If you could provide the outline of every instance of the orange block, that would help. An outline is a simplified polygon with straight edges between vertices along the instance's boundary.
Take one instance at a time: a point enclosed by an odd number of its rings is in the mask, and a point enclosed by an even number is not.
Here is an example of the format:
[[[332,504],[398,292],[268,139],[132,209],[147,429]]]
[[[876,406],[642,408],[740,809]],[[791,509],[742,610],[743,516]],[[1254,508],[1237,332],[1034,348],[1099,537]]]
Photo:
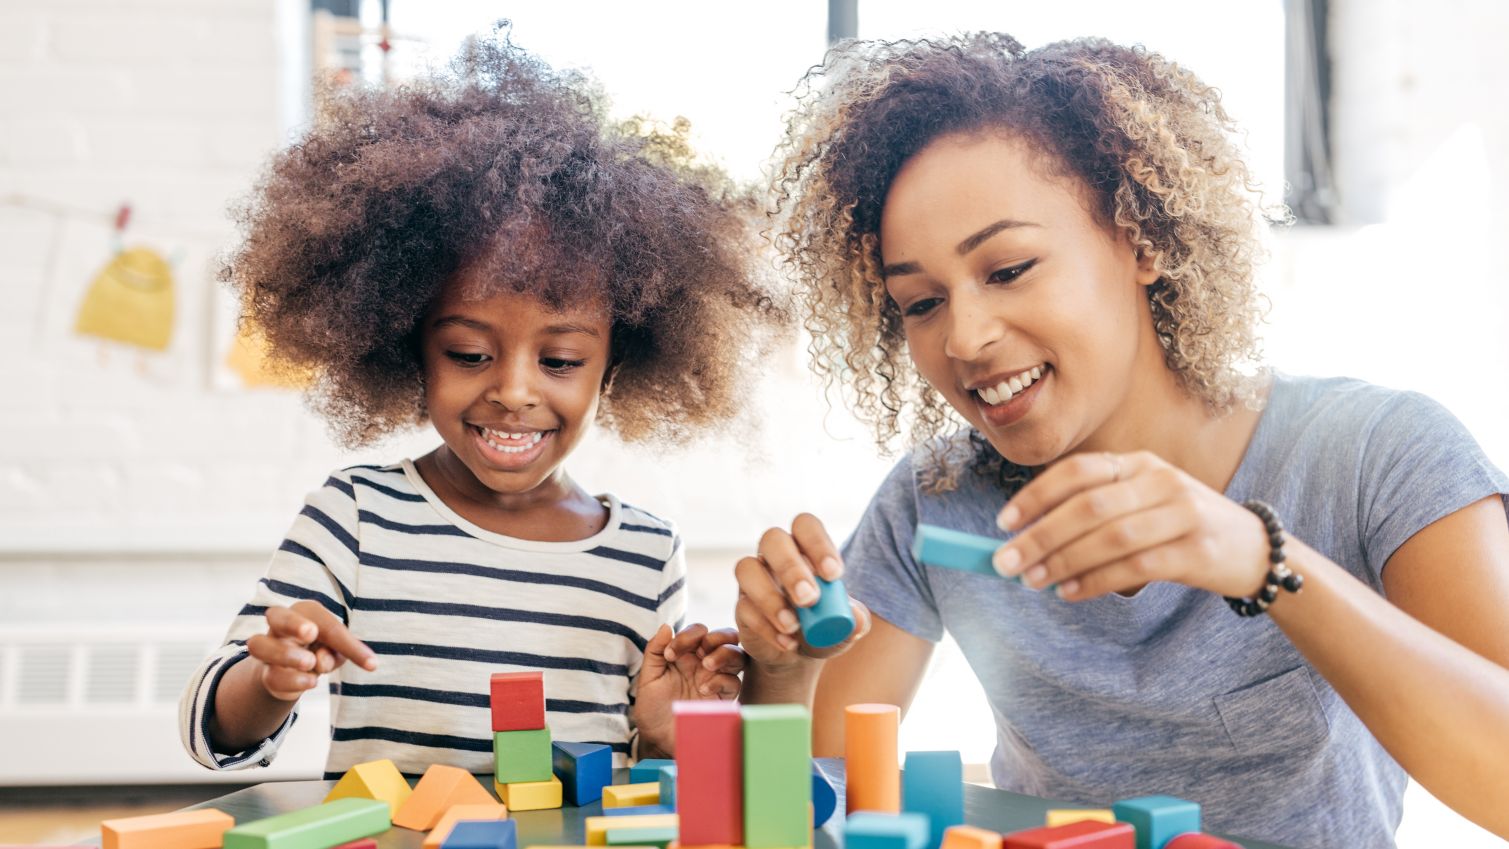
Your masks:
[[[855,704],[845,708],[846,808],[847,812],[865,811],[900,813],[901,789],[898,744],[900,713],[898,706],[881,704]]]
[[[432,830],[446,810],[457,805],[494,805],[495,800],[478,780],[466,770],[436,763],[427,769],[409,796],[401,805],[392,818],[393,825],[420,831]]]
[[[102,849],[218,849],[222,845],[224,833],[236,824],[231,816],[215,809],[204,809],[106,820],[101,823]]]
[[[955,825],[947,828],[944,833],[940,849],[1001,849],[1003,837],[1000,833],[968,825]]]
[[[444,812],[432,831],[425,838],[422,845],[424,849],[439,849],[450,833],[455,823],[462,820],[498,820],[507,818],[508,813],[505,805],[495,802],[491,804],[466,804],[453,806]]]

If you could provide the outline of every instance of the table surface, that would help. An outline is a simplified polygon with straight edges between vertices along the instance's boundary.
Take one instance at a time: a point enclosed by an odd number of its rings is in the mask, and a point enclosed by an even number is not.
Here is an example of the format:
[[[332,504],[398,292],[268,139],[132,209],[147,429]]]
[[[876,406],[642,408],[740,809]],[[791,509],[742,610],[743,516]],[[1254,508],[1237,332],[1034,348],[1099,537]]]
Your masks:
[[[218,809],[232,816],[239,824],[319,804],[335,782],[311,780],[265,783],[234,792],[192,807]],[[1001,832],[1009,832],[1042,826],[1047,809],[1078,806],[967,783],[964,788],[965,818],[969,824]],[[586,806],[538,811],[509,812],[518,825],[519,848],[524,849],[533,845],[583,845],[586,818],[603,814],[600,801]],[[420,849],[425,833],[396,827],[377,837],[378,849]],[[815,831],[811,849],[839,849],[842,845],[842,816],[835,816],[822,828]],[[843,761],[821,758],[818,762],[838,793],[838,811],[844,810]],[[1286,849],[1278,845],[1233,837],[1227,838],[1249,849]],[[626,783],[628,769],[615,770],[615,783]],[[85,845],[99,846],[98,838]]]

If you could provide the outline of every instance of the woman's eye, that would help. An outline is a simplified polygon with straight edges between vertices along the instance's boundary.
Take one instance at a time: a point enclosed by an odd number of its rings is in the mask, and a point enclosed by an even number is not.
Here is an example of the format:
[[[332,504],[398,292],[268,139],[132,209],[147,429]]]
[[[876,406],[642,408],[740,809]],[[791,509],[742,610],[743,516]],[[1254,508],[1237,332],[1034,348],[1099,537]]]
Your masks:
[[[1008,283],[1018,278],[1036,264],[1037,260],[1031,260],[1020,264],[1000,269],[992,273],[988,279],[992,283]]]
[[[465,366],[472,367],[478,366],[484,363],[487,359],[487,355],[478,353],[447,351],[446,356],[452,361]]]
[[[904,315],[908,317],[915,317],[924,315],[929,312],[942,300],[934,297],[917,301],[905,308]]]
[[[554,372],[566,372],[581,367],[585,364],[585,360],[576,360],[546,357],[540,360],[541,364],[548,370]]]

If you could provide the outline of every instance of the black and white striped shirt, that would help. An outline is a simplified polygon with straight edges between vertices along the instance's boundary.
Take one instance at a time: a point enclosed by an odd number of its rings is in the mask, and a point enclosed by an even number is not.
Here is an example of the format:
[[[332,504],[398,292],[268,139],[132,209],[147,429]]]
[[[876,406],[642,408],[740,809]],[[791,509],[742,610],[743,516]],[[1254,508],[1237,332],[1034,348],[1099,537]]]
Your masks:
[[[355,466],[335,473],[311,494],[250,600],[233,621],[223,647],[209,657],[192,678],[180,703],[180,731],[194,760],[213,770],[268,764],[298,713],[268,739],[243,753],[215,752],[207,737],[205,716],[221,674],[246,656],[245,639],[266,631],[265,608],[311,598],[337,615],[380,657],[375,673],[347,663],[330,675],[332,738],[326,777],[337,777],[355,763],[390,757],[405,774],[420,775],[430,764],[445,763],[480,773],[493,772],[489,676],[498,671],[544,670],[548,722],[554,740],[610,744],[621,766],[632,740],[628,711],[646,643],[663,622],[679,628],[686,606],[684,555],[672,525],[607,495],[599,497],[611,513],[603,531],[587,539],[570,542],[537,542],[508,537],[479,528],[443,504],[407,460],[392,466]]]

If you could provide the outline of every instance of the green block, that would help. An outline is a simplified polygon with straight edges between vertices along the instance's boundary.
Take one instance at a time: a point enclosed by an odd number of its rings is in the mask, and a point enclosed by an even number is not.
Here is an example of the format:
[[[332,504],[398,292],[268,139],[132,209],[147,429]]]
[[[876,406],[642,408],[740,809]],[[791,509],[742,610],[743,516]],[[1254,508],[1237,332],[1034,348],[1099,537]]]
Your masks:
[[[812,837],[811,722],[807,709],[800,705],[747,705],[741,709],[744,759],[744,845],[748,849],[785,849],[808,846]]]
[[[497,783],[504,784],[524,782],[549,781],[553,774],[552,746],[549,728],[523,731],[500,731],[494,733],[495,775]]]
[[[379,800],[356,798],[344,798],[316,806],[236,826],[223,834],[223,849],[323,849],[382,833],[391,827],[389,803]]]
[[[610,846],[656,846],[662,849],[677,838],[678,828],[671,826],[664,827],[636,827],[609,829],[605,831],[606,843]]]

